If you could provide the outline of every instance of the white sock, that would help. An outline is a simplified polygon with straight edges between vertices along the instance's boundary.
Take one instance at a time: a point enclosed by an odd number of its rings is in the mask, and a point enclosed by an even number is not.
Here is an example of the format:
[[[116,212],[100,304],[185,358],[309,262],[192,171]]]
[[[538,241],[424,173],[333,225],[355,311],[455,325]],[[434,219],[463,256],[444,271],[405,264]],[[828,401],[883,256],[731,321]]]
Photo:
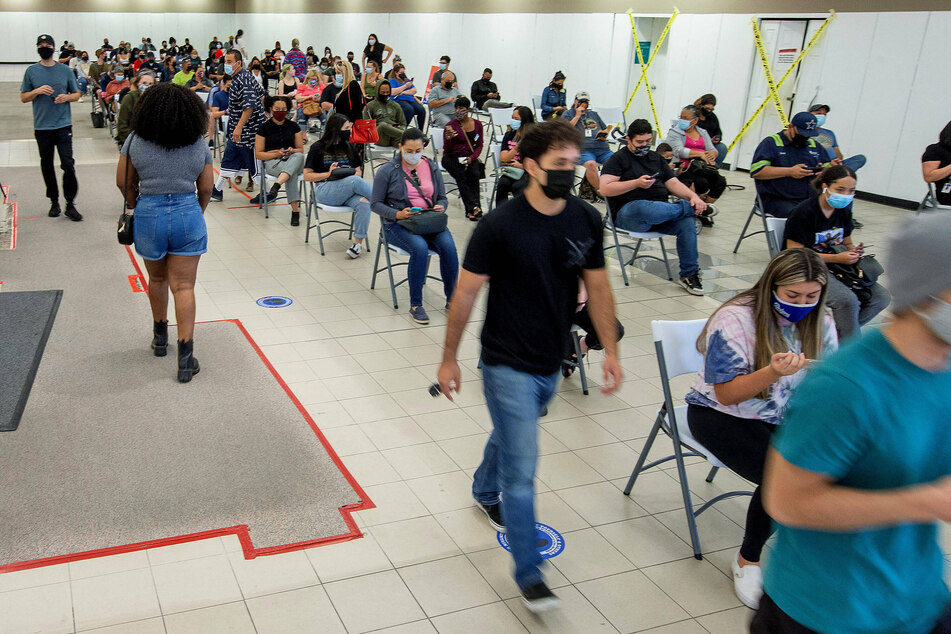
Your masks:
[[[222,190],[224,185],[227,181],[227,177],[220,175],[219,176],[215,184],[214,188],[220,191]]]

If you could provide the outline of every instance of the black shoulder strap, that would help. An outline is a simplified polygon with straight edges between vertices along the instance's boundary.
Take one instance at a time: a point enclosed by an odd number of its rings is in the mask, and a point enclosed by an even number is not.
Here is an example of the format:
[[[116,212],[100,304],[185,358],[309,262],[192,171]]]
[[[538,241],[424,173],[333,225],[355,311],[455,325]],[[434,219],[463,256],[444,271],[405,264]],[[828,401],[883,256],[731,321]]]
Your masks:
[[[433,200],[426,197],[417,183],[411,179],[402,168],[401,164],[398,169],[406,181],[410,183],[417,191],[422,198],[429,204],[430,208],[434,207]],[[431,171],[432,171],[432,166],[429,166]],[[425,158],[422,160],[426,160]]]

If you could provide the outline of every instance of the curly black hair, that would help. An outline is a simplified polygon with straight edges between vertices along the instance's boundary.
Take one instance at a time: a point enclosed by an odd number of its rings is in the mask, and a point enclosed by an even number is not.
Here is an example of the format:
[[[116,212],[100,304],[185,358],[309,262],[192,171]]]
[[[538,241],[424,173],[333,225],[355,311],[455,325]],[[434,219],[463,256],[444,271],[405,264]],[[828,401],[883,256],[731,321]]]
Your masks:
[[[198,141],[207,130],[208,115],[206,105],[194,92],[169,82],[162,82],[156,84],[142,94],[135,106],[132,118],[132,131],[140,137],[169,150],[189,146]]]

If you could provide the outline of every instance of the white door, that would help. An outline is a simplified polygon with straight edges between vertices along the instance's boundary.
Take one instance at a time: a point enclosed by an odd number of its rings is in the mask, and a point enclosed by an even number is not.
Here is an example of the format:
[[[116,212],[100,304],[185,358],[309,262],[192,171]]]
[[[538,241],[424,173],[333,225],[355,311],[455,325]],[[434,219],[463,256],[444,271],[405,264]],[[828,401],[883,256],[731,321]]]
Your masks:
[[[760,21],[760,30],[774,80],[777,84],[814,33],[822,25],[822,20],[781,20],[768,19]],[[763,138],[784,128],[771,99],[759,116],[751,125],[731,154],[736,167],[749,170],[755,148]],[[799,85],[799,75],[807,75],[804,69],[807,65],[818,69],[818,64],[809,64],[819,53],[820,41],[778,90],[787,118],[808,106],[816,86]],[[757,53],[755,55],[748,99],[743,120],[747,121],[769,94],[768,85]]]

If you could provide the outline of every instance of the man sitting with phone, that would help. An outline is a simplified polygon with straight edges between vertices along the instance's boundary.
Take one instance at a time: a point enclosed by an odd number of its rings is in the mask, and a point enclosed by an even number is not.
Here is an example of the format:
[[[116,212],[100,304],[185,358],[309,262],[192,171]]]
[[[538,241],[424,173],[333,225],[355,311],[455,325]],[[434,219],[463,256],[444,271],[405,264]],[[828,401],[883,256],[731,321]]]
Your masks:
[[[573,107],[563,112],[561,116],[567,119],[583,133],[584,140],[578,164],[585,167],[585,177],[593,191],[580,191],[580,197],[592,201],[597,201],[599,197],[598,193],[600,188],[599,166],[605,163],[612,155],[607,139],[613,126],[607,126],[600,117],[597,112],[589,108],[590,96],[587,91],[580,91],[576,95]]]
[[[626,143],[605,162],[600,179],[602,192],[605,196],[616,228],[636,232],[656,232],[676,236],[680,271],[679,283],[689,294],[702,295],[703,291],[699,273],[697,242],[695,217],[708,207],[696,194],[676,178],[667,161],[659,154],[649,149],[653,138],[653,130],[646,119],[636,119],[630,125],[625,138]],[[681,199],[674,203],[668,202],[669,193]]]
[[[814,140],[818,133],[818,124],[815,114],[801,111],[793,117],[786,129],[761,141],[754,153],[749,175],[756,180],[756,189],[766,215],[782,218],[788,218],[793,208],[810,197],[810,180],[820,172],[825,164],[840,165],[842,160],[834,159],[828,162],[825,150]]]

